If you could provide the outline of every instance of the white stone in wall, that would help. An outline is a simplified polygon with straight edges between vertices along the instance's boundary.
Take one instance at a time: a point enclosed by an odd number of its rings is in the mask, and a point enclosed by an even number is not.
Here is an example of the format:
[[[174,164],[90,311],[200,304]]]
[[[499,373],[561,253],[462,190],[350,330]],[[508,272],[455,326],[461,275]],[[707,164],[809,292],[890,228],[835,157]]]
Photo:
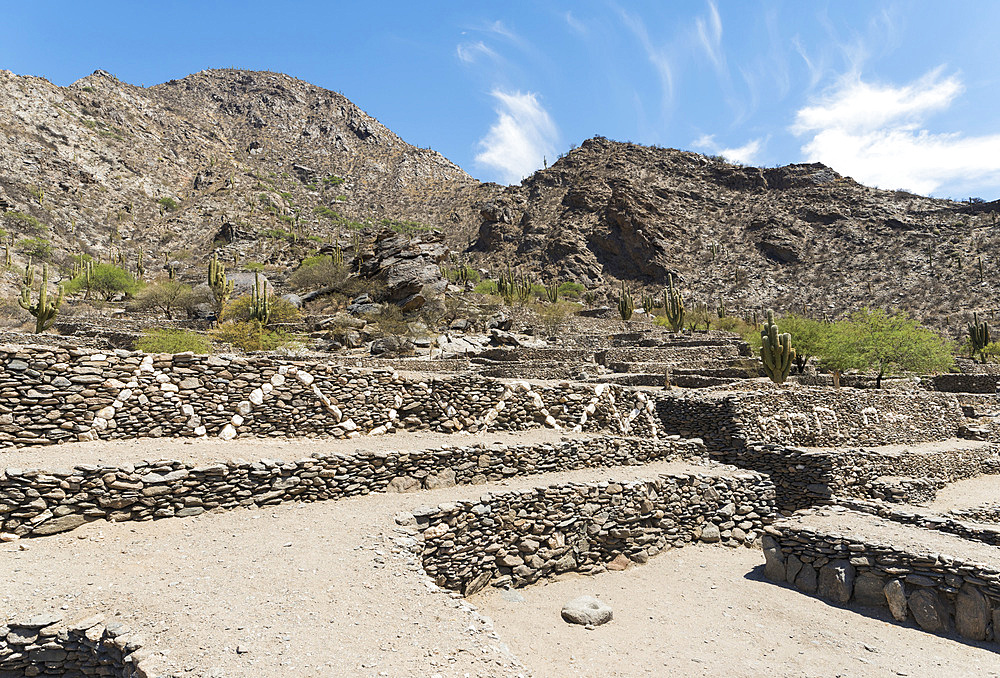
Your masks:
[[[105,381],[103,385],[108,388],[112,388],[120,390],[125,388],[125,383],[117,379],[112,378]]]
[[[313,375],[303,370],[300,370],[295,373],[296,378],[303,384],[307,386],[311,385],[313,383],[314,379]]]
[[[77,435],[78,440],[82,442],[88,442],[96,440],[94,433],[91,431],[85,431],[87,432],[82,432]]]
[[[386,427],[383,425],[376,427],[369,432],[369,436],[384,435],[387,431]]]
[[[120,392],[118,396],[118,400],[123,402],[129,400],[133,394],[133,390],[126,388]]]
[[[585,407],[584,412],[585,415],[593,415],[596,410],[596,403],[592,402]]]
[[[155,375],[155,380],[159,383],[166,383],[170,381],[169,376],[161,372]]]
[[[357,426],[352,419],[349,418],[340,422],[340,427],[349,432],[356,431],[358,427]]]
[[[174,384],[170,383],[161,383],[160,388],[162,392],[176,393],[178,390],[178,386]]]
[[[272,392],[274,387],[269,383],[265,382],[260,386],[260,390],[266,395]]]
[[[498,413],[503,410],[506,406],[505,400],[500,400],[494,407],[495,409]]]
[[[449,405],[448,405],[446,409],[446,416],[450,417],[454,417],[457,412],[457,411],[453,406]]]
[[[236,428],[231,424],[227,424],[222,430],[219,435],[219,438],[223,440],[231,440],[237,437],[237,433]]]
[[[550,415],[545,417],[545,424],[552,428],[560,428],[555,418]]]
[[[280,373],[272,376],[270,382],[274,387],[278,387],[282,386],[285,382],[285,377]]]
[[[200,436],[205,436],[207,431],[205,427],[203,426],[198,426],[198,427],[194,429],[194,431],[195,435]]]
[[[388,409],[388,414],[390,421],[396,421],[398,418],[398,413],[396,409],[390,409],[389,411]]]
[[[245,421],[244,417],[238,414],[234,414],[231,419],[231,423],[234,427],[238,427],[242,425]]]
[[[92,428],[98,430],[103,430],[107,428],[107,420],[102,417],[95,417],[95,418],[92,424]]]
[[[329,404],[328,409],[338,423],[342,421],[343,417],[342,411],[334,404]]]
[[[252,410],[252,404],[248,401],[244,400],[239,402],[237,406],[237,412],[241,415],[245,415],[249,414]]]
[[[282,375],[283,376],[289,373],[289,367],[285,365],[282,365],[278,367],[278,375]]]
[[[116,411],[113,406],[108,406],[99,410],[96,415],[98,417],[106,420],[113,419],[115,415]]]
[[[250,403],[254,405],[258,406],[262,405],[264,397],[264,393],[261,388],[257,388],[250,392],[249,399]]]
[[[181,407],[181,413],[186,416],[190,417],[194,415],[194,407],[189,404],[182,404]]]
[[[100,354],[94,354],[90,356],[89,360],[97,362],[103,361],[107,360],[107,355],[98,353]]]

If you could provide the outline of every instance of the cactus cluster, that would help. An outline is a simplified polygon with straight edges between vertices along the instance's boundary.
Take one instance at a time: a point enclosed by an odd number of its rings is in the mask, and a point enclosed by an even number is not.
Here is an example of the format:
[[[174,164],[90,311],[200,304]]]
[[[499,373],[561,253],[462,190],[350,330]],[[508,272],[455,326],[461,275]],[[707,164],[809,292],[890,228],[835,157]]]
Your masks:
[[[767,314],[767,320],[761,332],[762,345],[761,350],[761,357],[767,376],[776,384],[783,384],[788,377],[795,355],[795,351],[791,344],[791,335],[787,333],[779,334],[777,325],[774,321],[773,311],[769,310]]]
[[[651,295],[642,294],[641,303],[643,309],[646,314],[652,314],[656,306],[656,302],[655,298]]]
[[[623,321],[627,321],[630,320],[634,312],[635,306],[633,297],[626,289],[624,281],[621,284],[621,292],[618,304],[618,310]]]
[[[270,298],[267,292],[266,283],[263,279],[259,271],[255,271],[255,284],[251,296],[251,300],[249,314],[251,320],[256,320],[262,325],[266,326],[270,320],[271,310],[271,305]]]
[[[991,335],[988,325],[985,320],[979,323],[978,314],[974,312],[973,321],[968,324],[968,331],[973,354],[979,353],[982,361],[985,364],[987,360],[984,350],[991,342]]]
[[[208,270],[208,282],[214,297],[217,310],[220,312],[230,297],[234,287],[234,281],[227,279],[225,265],[219,261],[216,253],[213,253],[212,259],[210,260]]]
[[[21,293],[18,303],[21,307],[29,312],[36,319],[35,326],[35,333],[39,334],[50,328],[54,321],[64,297],[64,289],[62,285],[58,285],[58,293],[54,300],[49,299],[47,288],[48,282],[47,266],[43,266],[43,275],[37,303],[31,304],[31,285],[22,285]],[[34,277],[32,271],[31,280]]]
[[[497,294],[509,302],[514,299],[524,302],[528,301],[531,296],[531,284],[527,277],[514,273],[509,267],[504,271],[500,272],[496,280]]]
[[[545,286],[545,291],[547,300],[551,303],[557,303],[559,299],[559,285],[557,282],[549,285]]]
[[[11,251],[11,239],[9,236],[5,244],[4,263],[4,267],[9,267],[13,265],[13,261]]]
[[[342,268],[344,264],[343,248],[338,244],[333,247],[330,255],[332,265],[336,268]]]
[[[665,315],[673,332],[677,332],[682,331],[684,324],[684,302],[679,290],[674,287],[672,274],[668,274],[668,288],[663,292],[664,301]]]

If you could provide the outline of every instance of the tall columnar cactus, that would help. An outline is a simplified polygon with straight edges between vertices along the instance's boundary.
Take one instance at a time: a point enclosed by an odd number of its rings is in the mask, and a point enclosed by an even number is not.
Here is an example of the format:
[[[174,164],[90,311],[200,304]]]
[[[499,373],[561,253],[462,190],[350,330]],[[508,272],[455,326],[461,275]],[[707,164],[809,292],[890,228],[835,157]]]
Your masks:
[[[682,331],[684,324],[684,303],[680,292],[674,287],[672,275],[668,273],[668,287],[664,292],[664,299],[665,315],[671,327],[672,331],[677,332]]]
[[[208,283],[212,291],[215,300],[216,310],[220,313],[231,295],[234,287],[234,281],[227,279],[225,265],[218,260],[217,253],[213,253],[212,258],[209,263],[208,274]]]
[[[716,309],[717,318],[722,319],[726,317],[726,311],[723,299],[721,294],[719,294]]]
[[[10,267],[13,265],[13,261],[10,248],[11,246],[11,240],[9,237],[5,244],[4,263],[4,267]]]
[[[145,272],[144,257],[144,251],[142,247],[138,249],[136,269],[137,274],[140,279],[144,276]]]
[[[266,281],[263,281],[260,273],[258,270],[255,274],[255,284],[251,295],[250,314],[250,319],[258,321],[262,325],[266,326],[270,320],[271,308],[270,299],[266,287]]]
[[[344,264],[344,260],[343,251],[339,244],[334,247],[331,253],[331,261],[332,265],[336,268],[342,268]]]
[[[621,282],[621,292],[618,304],[618,310],[623,321],[627,321],[630,320],[634,312],[634,300],[631,294],[627,292],[624,281]]]
[[[985,320],[980,323],[978,319],[978,313],[974,313],[974,317],[972,322],[968,324],[968,331],[973,354],[979,353],[982,361],[985,365],[987,359],[984,350],[991,342],[991,337],[989,327]]]
[[[28,262],[26,264],[25,269],[22,275],[22,287],[32,288],[34,284],[35,271],[33,266],[31,257],[29,256]]]
[[[545,291],[547,300],[551,303],[557,303],[559,298],[559,286],[558,281],[549,285],[545,286]]]
[[[656,301],[653,295],[643,294],[641,298],[641,304],[643,309],[646,314],[652,314],[655,308]]]
[[[767,314],[767,321],[761,332],[762,343],[761,356],[766,375],[776,384],[783,384],[788,377],[795,355],[795,351],[791,345],[791,335],[787,333],[779,334],[777,325],[774,321],[774,312],[769,310]]]
[[[35,333],[39,334],[50,328],[54,321],[64,297],[64,289],[62,285],[58,286],[58,293],[55,300],[49,300],[47,288],[48,280],[47,266],[43,266],[43,273],[42,282],[37,303],[31,304],[31,287],[26,285],[21,287],[21,295],[18,301],[19,305],[36,318]]]

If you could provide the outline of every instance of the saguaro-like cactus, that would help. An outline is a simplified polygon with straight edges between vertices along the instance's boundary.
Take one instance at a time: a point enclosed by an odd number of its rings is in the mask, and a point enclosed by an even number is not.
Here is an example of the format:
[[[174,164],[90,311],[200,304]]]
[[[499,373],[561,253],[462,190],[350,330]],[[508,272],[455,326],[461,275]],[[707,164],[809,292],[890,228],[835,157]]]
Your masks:
[[[766,375],[776,384],[783,384],[788,377],[795,355],[795,351],[791,345],[791,335],[787,333],[779,334],[777,325],[774,321],[774,312],[769,310],[767,314],[767,320],[761,332],[762,343],[761,356]]]
[[[618,304],[618,310],[623,321],[627,321],[630,320],[634,312],[634,300],[631,294],[627,292],[624,281],[621,282],[621,292]]]
[[[21,295],[18,301],[19,305],[36,318],[35,333],[39,334],[51,327],[60,307],[64,297],[64,290],[62,285],[58,286],[58,293],[55,300],[49,300],[47,286],[48,281],[47,266],[43,266],[43,273],[42,282],[37,303],[31,304],[31,288],[25,284],[21,289]]]
[[[255,285],[251,296],[250,313],[250,319],[258,321],[261,325],[265,325],[269,322],[271,311],[270,299],[266,287],[266,282],[262,280],[261,274],[258,270],[255,274]]]
[[[682,331],[684,324],[684,303],[680,292],[674,287],[672,275],[668,273],[668,288],[664,292],[664,299],[665,315],[671,327],[672,331],[677,332]]]
[[[225,265],[219,261],[216,253],[214,253],[209,263],[208,274],[208,283],[212,291],[215,301],[217,311],[221,313],[222,309],[232,293],[234,285],[233,281],[227,278],[226,273]]]
[[[979,353],[981,359],[984,364],[986,363],[986,357],[984,350],[987,345],[991,343],[991,337],[989,327],[985,320],[980,323],[978,319],[978,313],[974,313],[974,317],[972,322],[968,324],[968,331],[973,354]]]

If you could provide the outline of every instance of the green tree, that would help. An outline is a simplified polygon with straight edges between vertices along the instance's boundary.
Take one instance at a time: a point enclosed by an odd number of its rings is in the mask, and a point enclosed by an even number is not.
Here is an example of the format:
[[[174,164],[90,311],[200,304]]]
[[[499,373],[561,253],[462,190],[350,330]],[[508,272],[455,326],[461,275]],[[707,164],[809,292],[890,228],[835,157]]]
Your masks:
[[[162,312],[171,321],[173,310],[190,308],[195,302],[195,296],[191,286],[172,279],[167,279],[150,284],[135,293],[135,308],[146,309]]]
[[[920,326],[904,312],[891,315],[881,310],[864,309],[851,315],[850,320],[831,325],[822,342],[822,362],[837,375],[844,370],[853,368],[876,372],[876,388],[880,388],[883,376],[905,372],[937,372],[949,369],[953,361],[951,348],[946,340],[932,331]]]
[[[829,324],[794,314],[782,316],[779,323],[780,331],[791,334],[796,353],[794,361],[797,373],[802,374],[810,358],[821,353],[824,337],[829,329]]]
[[[102,296],[105,300],[109,300],[119,294],[130,295],[136,291],[137,284],[133,276],[128,272],[112,264],[99,264],[94,266],[91,275],[91,289]]]

